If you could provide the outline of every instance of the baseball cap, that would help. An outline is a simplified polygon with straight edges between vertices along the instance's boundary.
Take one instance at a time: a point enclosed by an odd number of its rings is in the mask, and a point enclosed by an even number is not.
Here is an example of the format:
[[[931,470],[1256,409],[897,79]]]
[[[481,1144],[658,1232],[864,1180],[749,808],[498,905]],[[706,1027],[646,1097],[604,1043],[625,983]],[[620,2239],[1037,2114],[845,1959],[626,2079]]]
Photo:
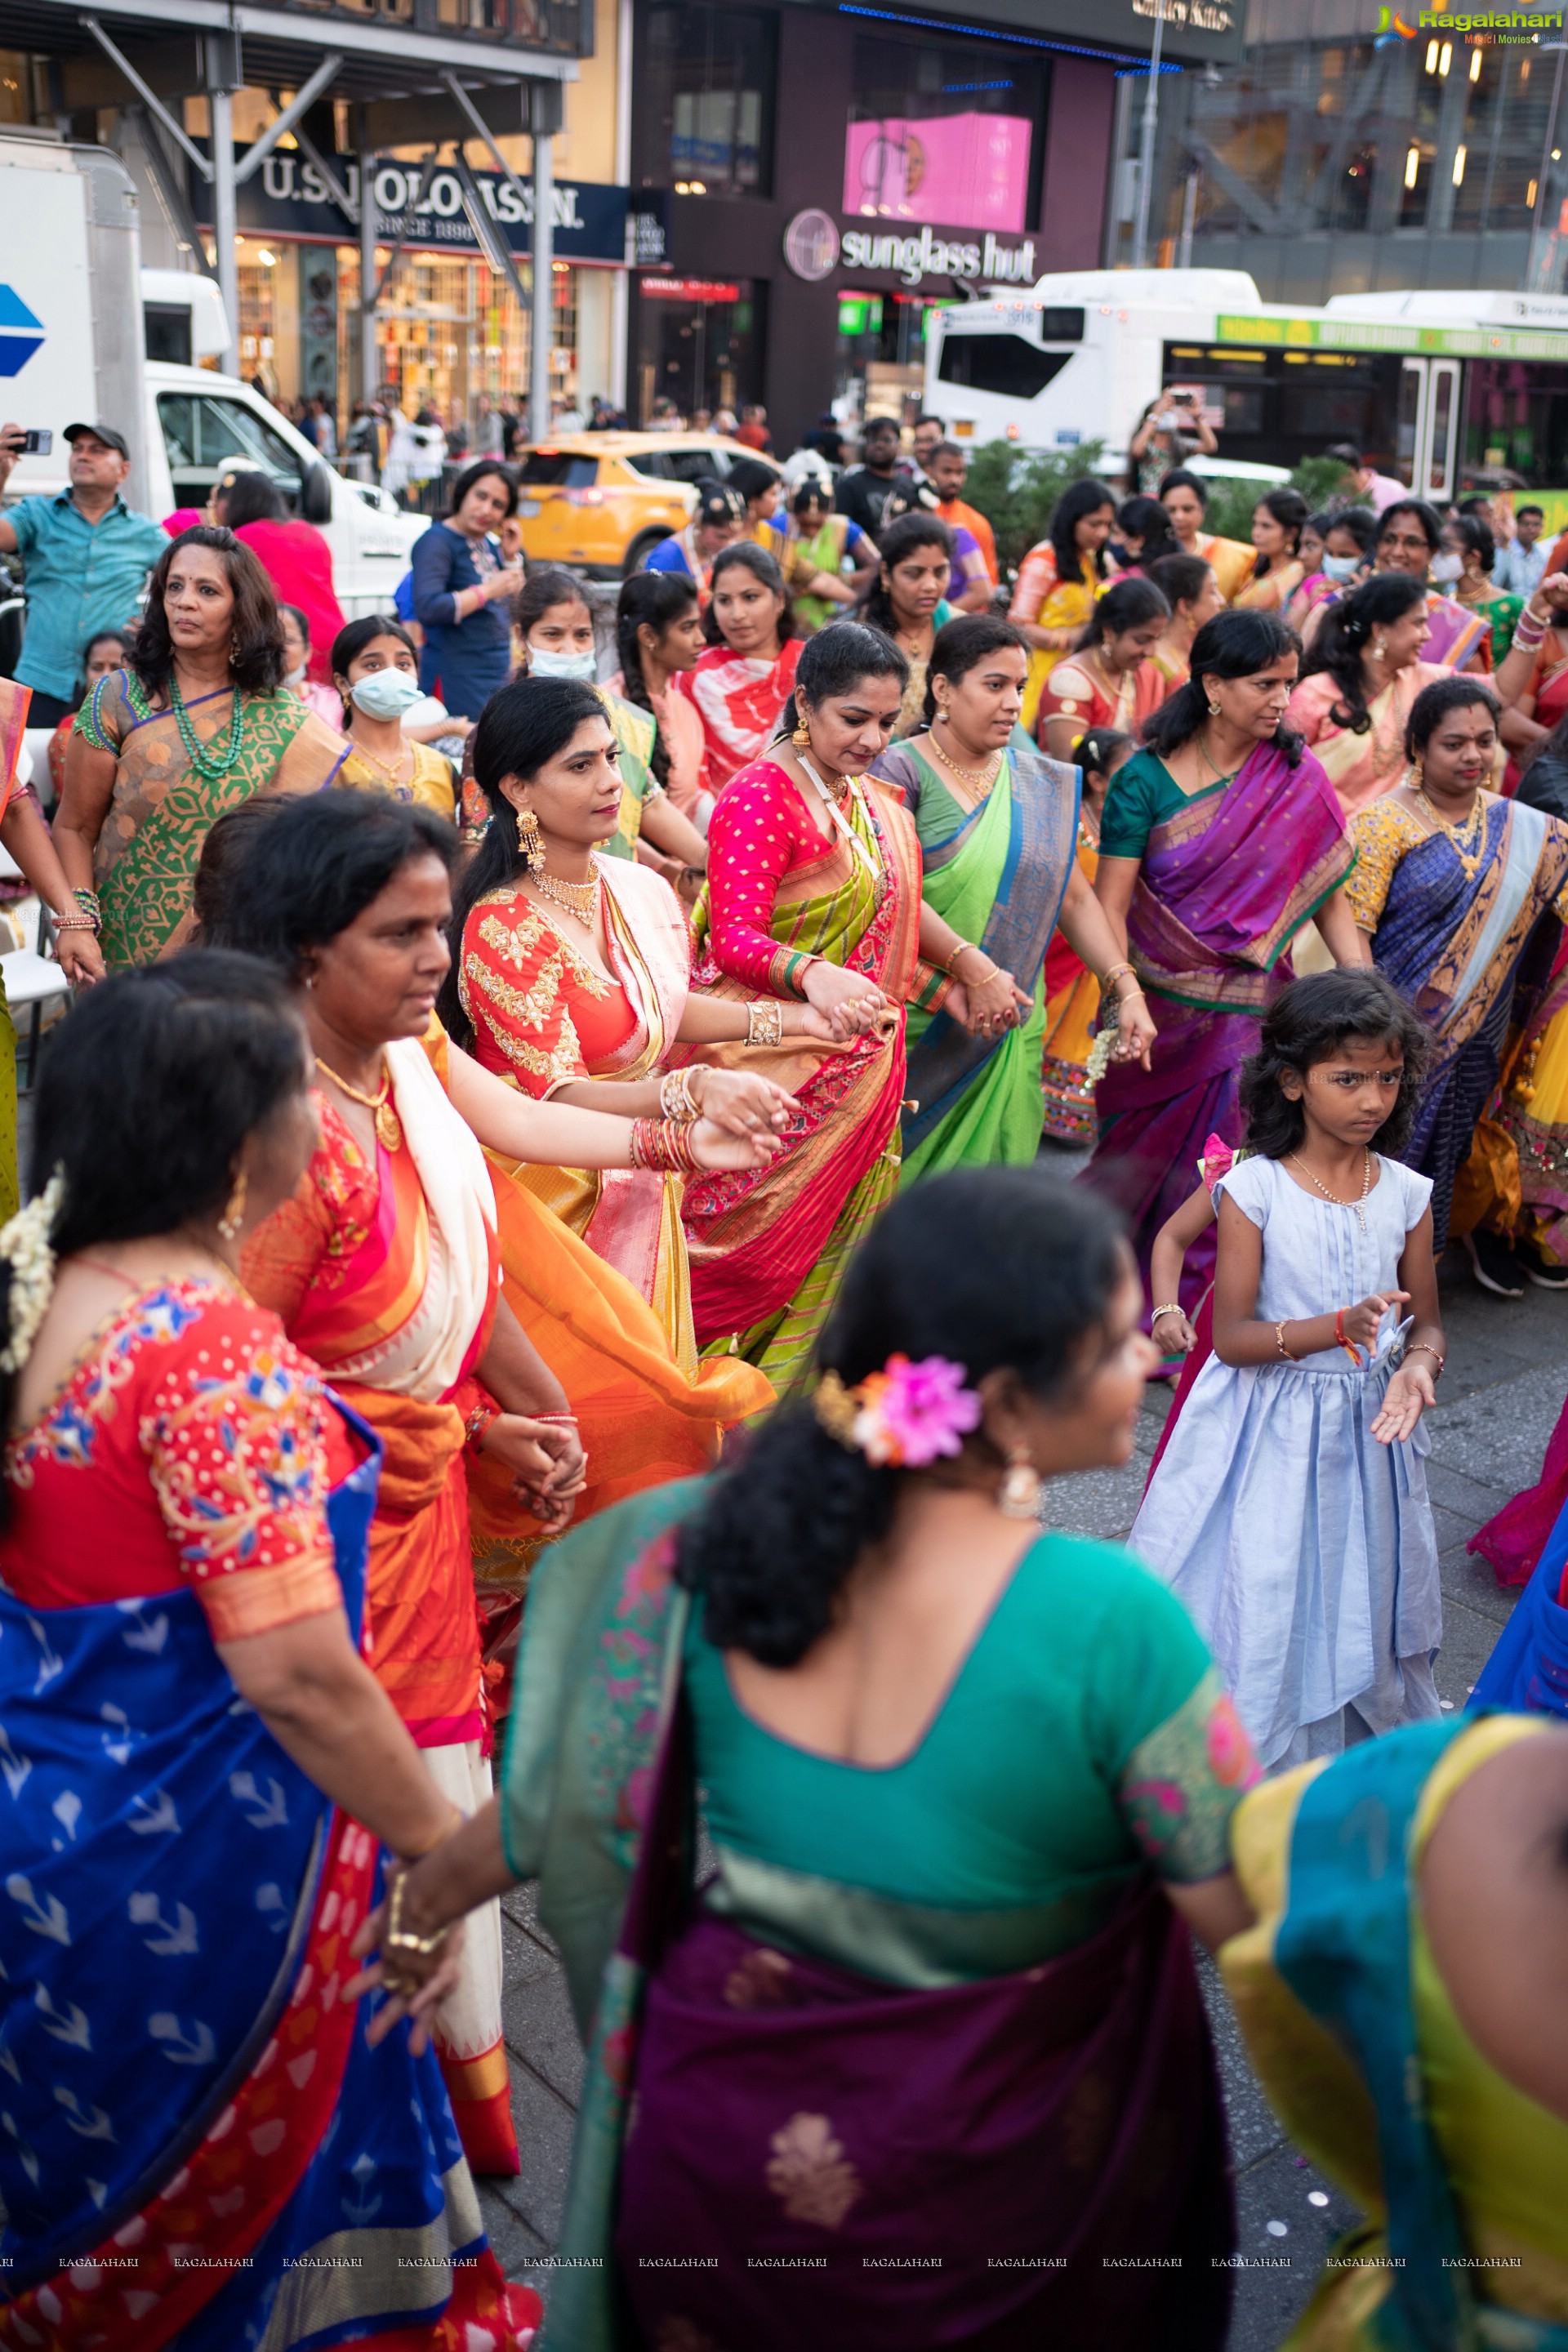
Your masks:
[[[693,520],[699,525],[720,525],[745,520],[745,505],[737,491],[717,481],[710,480],[696,484],[700,499]]]
[[[76,422],[65,428],[63,437],[68,444],[86,436],[93,436],[128,460],[130,457],[128,445],[123,436],[117,430],[104,425]]]

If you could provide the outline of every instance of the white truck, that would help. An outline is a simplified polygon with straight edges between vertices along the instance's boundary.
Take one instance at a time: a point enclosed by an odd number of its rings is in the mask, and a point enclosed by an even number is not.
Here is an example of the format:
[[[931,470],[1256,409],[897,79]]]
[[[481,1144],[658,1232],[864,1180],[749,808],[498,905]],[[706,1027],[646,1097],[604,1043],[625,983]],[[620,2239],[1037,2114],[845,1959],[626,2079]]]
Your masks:
[[[426,519],[403,512],[379,487],[354,483],[327,466],[292,425],[247,383],[198,364],[228,350],[230,332],[215,281],[195,273],[142,269],[135,184],[119,157],[105,148],[68,143],[50,134],[10,128],[0,133],[0,220],[7,227],[0,257],[0,415],[53,435],[49,454],[25,455],[11,474],[8,497],[59,492],[68,483],[65,428],[75,421],[109,423],[123,434],[132,457],[126,501],[156,519],[204,502],[217,475],[231,463],[256,465],[276,479],[291,509],[320,528],[331,549],[337,597],[347,617],[387,609]]]

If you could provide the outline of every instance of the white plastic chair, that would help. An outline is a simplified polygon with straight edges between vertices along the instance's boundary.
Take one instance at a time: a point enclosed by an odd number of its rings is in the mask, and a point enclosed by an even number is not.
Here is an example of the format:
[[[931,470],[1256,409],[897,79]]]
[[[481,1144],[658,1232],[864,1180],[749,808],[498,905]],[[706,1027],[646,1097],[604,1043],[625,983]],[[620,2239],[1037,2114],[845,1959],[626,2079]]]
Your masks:
[[[20,1034],[17,1040],[18,1087],[21,1093],[30,1090],[36,1076],[44,1007],[69,993],[69,984],[59,964],[42,951],[54,939],[47,912],[40,901],[37,944],[0,955],[0,979],[4,980],[6,1002],[16,1023],[25,1009],[28,1014],[25,1078],[23,1075],[23,1047]],[[4,847],[0,845],[0,878],[20,878],[20,869]]]

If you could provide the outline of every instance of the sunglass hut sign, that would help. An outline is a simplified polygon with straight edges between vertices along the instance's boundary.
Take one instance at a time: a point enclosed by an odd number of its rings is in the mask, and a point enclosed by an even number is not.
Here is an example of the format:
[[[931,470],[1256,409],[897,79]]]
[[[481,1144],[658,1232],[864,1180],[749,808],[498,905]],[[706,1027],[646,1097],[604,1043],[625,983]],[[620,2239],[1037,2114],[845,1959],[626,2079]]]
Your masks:
[[[988,231],[980,242],[954,242],[935,235],[928,225],[918,236],[851,229],[843,234],[839,265],[845,269],[896,273],[906,286],[914,287],[929,277],[1000,283],[1032,284],[1036,277],[1034,239],[1008,246]]]

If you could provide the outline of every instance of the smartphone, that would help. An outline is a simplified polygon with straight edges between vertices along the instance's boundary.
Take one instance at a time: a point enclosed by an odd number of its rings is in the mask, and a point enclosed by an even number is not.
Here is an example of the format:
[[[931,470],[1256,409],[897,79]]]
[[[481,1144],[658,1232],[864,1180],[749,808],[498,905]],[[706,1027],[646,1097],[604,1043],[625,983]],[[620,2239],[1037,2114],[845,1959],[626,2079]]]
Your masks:
[[[52,453],[53,433],[48,429],[28,429],[24,431],[19,454],[48,456]]]

